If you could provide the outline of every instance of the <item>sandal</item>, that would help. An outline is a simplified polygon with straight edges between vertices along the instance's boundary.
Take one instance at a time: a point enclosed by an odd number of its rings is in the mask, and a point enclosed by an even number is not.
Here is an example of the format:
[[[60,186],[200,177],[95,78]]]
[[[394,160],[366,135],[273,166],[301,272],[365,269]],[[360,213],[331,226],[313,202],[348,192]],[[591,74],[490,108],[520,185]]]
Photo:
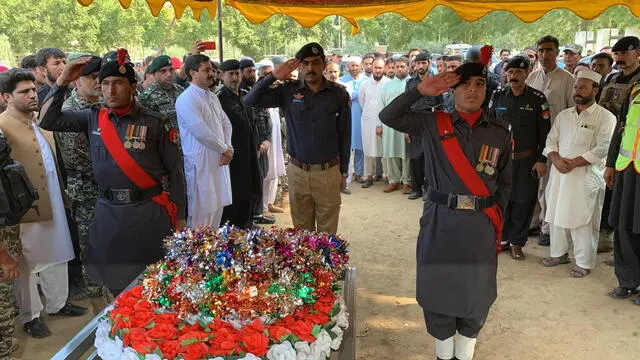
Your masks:
[[[585,277],[590,274],[591,269],[585,269],[576,265],[574,266],[573,266],[569,274],[570,277],[575,278],[581,278]]]
[[[552,267],[563,264],[569,264],[570,262],[569,256],[566,252],[565,254],[558,258],[549,257],[545,258],[544,258],[542,262],[545,267]]]
[[[522,250],[522,247],[518,245],[511,245],[510,252],[512,259],[517,260],[524,260],[525,258],[525,256]]]

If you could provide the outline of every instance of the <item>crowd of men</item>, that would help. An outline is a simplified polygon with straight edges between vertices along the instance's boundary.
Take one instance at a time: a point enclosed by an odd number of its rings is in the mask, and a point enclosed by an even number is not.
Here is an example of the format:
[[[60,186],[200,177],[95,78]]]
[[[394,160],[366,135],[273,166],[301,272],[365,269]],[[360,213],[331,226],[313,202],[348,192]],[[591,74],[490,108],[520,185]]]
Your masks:
[[[568,275],[583,278],[593,270],[599,245],[610,243],[608,234],[613,233],[614,262],[619,284],[609,295],[619,300],[637,294],[640,283],[640,210],[635,211],[640,165],[637,136],[640,117],[640,39],[629,36],[592,57],[590,64],[581,63],[581,47],[572,43],[562,48],[554,36],[546,36],[514,56],[507,50],[499,51],[500,62],[490,69],[491,50],[477,45],[463,55],[432,57],[429,52],[414,48],[406,55],[325,56],[319,43],[306,44],[293,58],[227,60],[219,64],[202,54],[202,41],[182,60],[164,55],[146,59],[137,71],[123,48],[101,56],[82,55],[69,59],[60,49],[47,48],[24,58],[20,67],[0,73],[0,131],[40,197],[18,223],[0,227],[0,359],[11,359],[14,314],[13,299],[17,302],[20,320],[27,335],[40,339],[51,334],[42,316],[82,316],[88,310],[71,302],[121,293],[146,267],[163,256],[162,239],[184,226],[219,226],[227,222],[246,229],[276,222],[271,214],[284,212],[278,201],[287,189],[293,224],[305,229],[337,233],[342,194],[349,194],[354,182],[366,189],[383,180],[385,194],[400,190],[411,200],[425,200],[418,242],[417,297],[429,332],[435,337],[438,359],[472,359],[476,338],[496,297],[496,247],[522,261],[527,238],[539,227],[539,245],[551,246],[544,267],[573,263]],[[561,51],[564,55],[564,70],[556,64]]]

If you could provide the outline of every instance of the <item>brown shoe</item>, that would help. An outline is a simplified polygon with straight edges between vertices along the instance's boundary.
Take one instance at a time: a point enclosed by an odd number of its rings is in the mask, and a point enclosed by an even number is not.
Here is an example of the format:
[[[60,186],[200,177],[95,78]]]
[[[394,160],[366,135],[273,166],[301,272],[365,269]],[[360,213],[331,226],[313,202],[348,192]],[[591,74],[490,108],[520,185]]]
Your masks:
[[[403,187],[403,195],[404,193],[406,195],[411,194],[412,190],[410,189],[412,189],[410,185],[404,184]]]
[[[395,183],[389,183],[383,190],[383,192],[388,193],[395,191],[399,189],[399,184]]]
[[[525,256],[522,250],[522,247],[518,245],[511,245],[510,249],[510,253],[511,257],[515,260],[524,260],[525,258]]]
[[[280,207],[276,206],[272,204],[268,205],[268,211],[272,213],[283,213],[284,211],[284,209]]]

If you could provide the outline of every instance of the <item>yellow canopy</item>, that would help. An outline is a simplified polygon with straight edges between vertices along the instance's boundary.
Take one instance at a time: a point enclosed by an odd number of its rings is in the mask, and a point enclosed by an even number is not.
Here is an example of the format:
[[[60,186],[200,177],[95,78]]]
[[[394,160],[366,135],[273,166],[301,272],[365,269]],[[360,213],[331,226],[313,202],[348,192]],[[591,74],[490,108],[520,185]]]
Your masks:
[[[293,18],[302,26],[311,27],[328,15],[339,15],[347,19],[354,26],[354,33],[360,31],[356,19],[375,17],[386,12],[395,12],[412,21],[421,21],[436,5],[443,5],[453,9],[463,20],[474,21],[491,12],[497,10],[509,11],[525,22],[533,22],[549,11],[555,9],[567,8],[583,19],[593,19],[609,7],[619,5],[626,5],[635,16],[640,17],[640,0],[591,0],[587,1],[573,0],[226,0],[225,4],[237,8],[251,23],[261,23],[276,14],[284,14]],[[216,0],[146,0],[154,16],[157,16],[167,1],[173,5],[177,17],[182,16],[185,8],[190,7],[197,19],[203,9],[207,9],[210,16],[215,17],[217,6]],[[132,0],[118,0],[123,7],[128,8]],[[94,0],[76,0],[87,7]]]

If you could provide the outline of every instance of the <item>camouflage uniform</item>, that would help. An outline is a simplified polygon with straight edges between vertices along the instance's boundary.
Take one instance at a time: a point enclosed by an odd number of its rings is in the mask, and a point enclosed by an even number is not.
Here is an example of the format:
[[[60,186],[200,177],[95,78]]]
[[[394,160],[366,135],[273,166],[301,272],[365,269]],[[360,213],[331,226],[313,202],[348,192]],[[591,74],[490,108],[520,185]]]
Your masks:
[[[99,193],[98,186],[94,178],[87,136],[83,133],[54,132],[56,142],[59,147],[65,168],[64,172],[66,176],[66,190],[72,202],[72,213],[78,227],[80,254],[81,259],[88,242],[89,228],[95,212],[96,203]],[[75,89],[65,101],[63,105],[63,110],[77,110],[100,106],[100,103],[90,103],[79,95]],[[102,296],[102,287],[93,282],[87,275],[83,265],[82,273],[83,281],[82,287],[87,289],[89,297],[96,298]]]
[[[8,283],[0,282],[0,360],[7,360],[11,359],[11,354],[12,342],[14,331],[14,320],[17,315],[15,304],[15,300],[12,283]],[[22,252],[22,248],[19,233],[19,225],[12,225],[14,226],[0,227],[0,241],[9,252],[13,255],[15,259],[18,259]]]
[[[139,97],[140,104],[149,109],[162,114],[169,120],[174,129],[178,129],[177,116],[175,106],[177,97],[184,91],[183,87],[174,83],[171,89],[168,90],[162,87],[158,83],[154,83],[145,90]]]

